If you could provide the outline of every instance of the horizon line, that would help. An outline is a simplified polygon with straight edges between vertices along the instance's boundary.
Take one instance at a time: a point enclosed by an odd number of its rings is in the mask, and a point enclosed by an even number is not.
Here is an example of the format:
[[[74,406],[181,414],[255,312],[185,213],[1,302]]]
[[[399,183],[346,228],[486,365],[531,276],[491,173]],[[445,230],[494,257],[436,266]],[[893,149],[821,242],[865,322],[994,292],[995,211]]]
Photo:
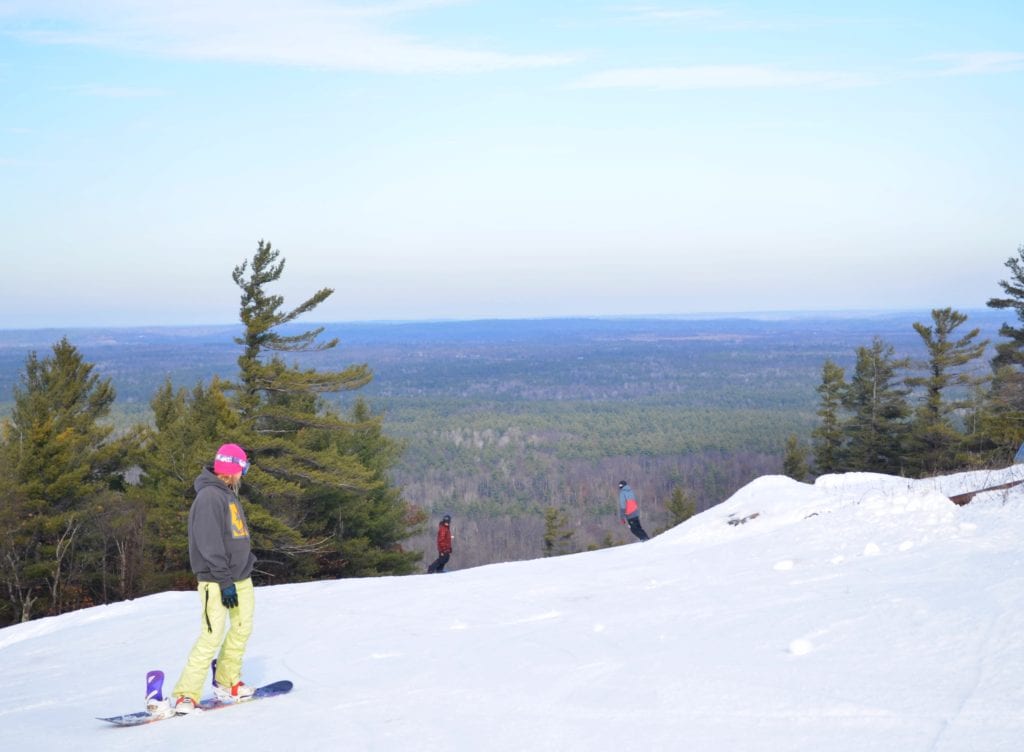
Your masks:
[[[756,309],[719,312],[705,311],[686,313],[596,314],[581,314],[518,316],[438,317],[390,319],[352,319],[293,321],[290,326],[351,325],[379,325],[444,324],[493,322],[525,322],[594,320],[617,321],[668,320],[717,320],[734,318],[783,319],[816,317],[831,318],[846,318],[854,316],[869,316],[930,313],[932,308],[797,309],[775,310]],[[224,322],[137,324],[115,324],[51,325],[14,327],[0,326],[0,332],[89,331],[104,330],[129,330],[223,328],[240,326],[241,322]],[[955,309],[963,312],[998,312],[988,307]]]

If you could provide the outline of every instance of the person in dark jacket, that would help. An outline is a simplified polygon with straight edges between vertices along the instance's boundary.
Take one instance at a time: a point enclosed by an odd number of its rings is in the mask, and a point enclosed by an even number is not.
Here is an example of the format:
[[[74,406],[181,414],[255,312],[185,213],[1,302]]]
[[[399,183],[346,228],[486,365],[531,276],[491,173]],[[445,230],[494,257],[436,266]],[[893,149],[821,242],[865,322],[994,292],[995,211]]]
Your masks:
[[[242,658],[253,626],[254,592],[251,574],[256,558],[252,552],[248,525],[238,494],[243,476],[251,465],[244,450],[236,444],[224,444],[218,449],[212,465],[204,468],[193,484],[197,494],[191,506],[188,522],[189,557],[192,569],[197,579],[201,610],[201,630],[173,692],[176,702],[173,710],[180,715],[192,712],[198,704],[212,660],[217,657],[213,691],[219,699],[236,702],[252,698],[253,689],[241,681]]]
[[[450,515],[445,514],[438,526],[437,539],[437,545],[438,555],[437,559],[428,566],[427,573],[436,573],[443,572],[452,552],[452,534],[450,525],[451,521]]]
[[[641,526],[639,518],[639,506],[634,493],[626,481],[619,481],[619,495],[618,506],[620,523],[629,525],[631,531],[640,541],[646,541],[650,538]]]

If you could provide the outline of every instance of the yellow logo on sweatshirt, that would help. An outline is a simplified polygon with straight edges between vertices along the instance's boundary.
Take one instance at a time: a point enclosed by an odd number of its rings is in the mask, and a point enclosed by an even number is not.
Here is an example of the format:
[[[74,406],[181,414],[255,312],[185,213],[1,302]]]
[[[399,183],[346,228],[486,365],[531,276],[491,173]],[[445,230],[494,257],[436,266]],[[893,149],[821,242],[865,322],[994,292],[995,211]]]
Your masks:
[[[236,502],[230,502],[231,517],[232,525],[232,538],[245,538],[249,537],[245,522],[242,517]]]

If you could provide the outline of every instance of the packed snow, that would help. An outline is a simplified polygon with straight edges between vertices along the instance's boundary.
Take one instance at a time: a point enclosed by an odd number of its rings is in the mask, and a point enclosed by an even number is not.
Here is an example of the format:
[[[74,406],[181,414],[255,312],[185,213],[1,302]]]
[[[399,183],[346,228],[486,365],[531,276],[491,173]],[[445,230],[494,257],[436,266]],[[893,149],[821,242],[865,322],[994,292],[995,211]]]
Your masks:
[[[967,506],[953,505],[949,496],[1024,479],[1024,466],[916,481],[873,474],[830,475],[806,485],[780,476],[761,477],[721,504],[650,541],[562,557],[458,570],[457,548],[448,573],[263,587],[257,590],[256,627],[248,648],[243,677],[250,685],[291,678],[294,692],[248,705],[131,728],[117,728],[96,718],[142,709],[147,669],[162,668],[172,687],[199,627],[195,592],[170,592],[0,629],[0,749],[5,750],[446,750],[602,750],[885,752],[1020,752],[1024,738],[1024,486],[981,493]],[[616,524],[613,498],[609,504],[609,525]]]

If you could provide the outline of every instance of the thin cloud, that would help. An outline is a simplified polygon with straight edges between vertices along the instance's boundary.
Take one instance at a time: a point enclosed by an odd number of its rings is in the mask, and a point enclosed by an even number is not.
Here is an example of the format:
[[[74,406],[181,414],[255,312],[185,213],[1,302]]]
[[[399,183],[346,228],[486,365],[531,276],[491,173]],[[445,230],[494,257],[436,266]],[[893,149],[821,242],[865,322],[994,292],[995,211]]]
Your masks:
[[[976,53],[944,54],[928,56],[922,60],[941,62],[945,67],[939,71],[939,75],[987,75],[1014,72],[1024,70],[1024,53],[1010,52],[980,52]]]
[[[166,57],[389,73],[474,72],[562,65],[572,61],[571,56],[556,54],[517,54],[447,45],[389,29],[387,24],[403,20],[410,14],[452,4],[443,0],[403,0],[396,2],[358,5],[320,0],[296,0],[287,4],[265,0],[178,0],[174,2],[119,0],[85,3],[41,0],[34,2],[0,4],[0,19],[8,18],[4,32],[36,43],[58,45],[85,45]]]
[[[765,16],[752,12],[735,13],[735,8],[731,10],[710,6],[675,8],[657,4],[638,4],[615,6],[608,10],[617,20],[627,23],[657,25],[668,27],[699,27],[703,30],[709,29],[726,32],[776,32],[780,31],[797,32],[807,32],[834,27],[891,26],[890,21],[858,16],[827,16],[786,13],[775,13]]]
[[[866,85],[871,82],[860,76],[837,72],[791,71],[771,66],[755,65],[705,65],[699,66],[630,68],[609,70],[583,77],[574,84],[574,88],[589,88],[593,89],[622,88],[673,90],[778,88],[811,87],[840,87]]]
[[[100,84],[83,84],[72,89],[76,93],[83,96],[116,99],[129,99],[165,96],[165,92],[160,89],[119,86]]]
[[[709,8],[672,9],[651,5],[634,5],[616,9],[625,20],[647,22],[651,21],[658,22],[690,22],[721,18],[724,14],[721,10]]]

